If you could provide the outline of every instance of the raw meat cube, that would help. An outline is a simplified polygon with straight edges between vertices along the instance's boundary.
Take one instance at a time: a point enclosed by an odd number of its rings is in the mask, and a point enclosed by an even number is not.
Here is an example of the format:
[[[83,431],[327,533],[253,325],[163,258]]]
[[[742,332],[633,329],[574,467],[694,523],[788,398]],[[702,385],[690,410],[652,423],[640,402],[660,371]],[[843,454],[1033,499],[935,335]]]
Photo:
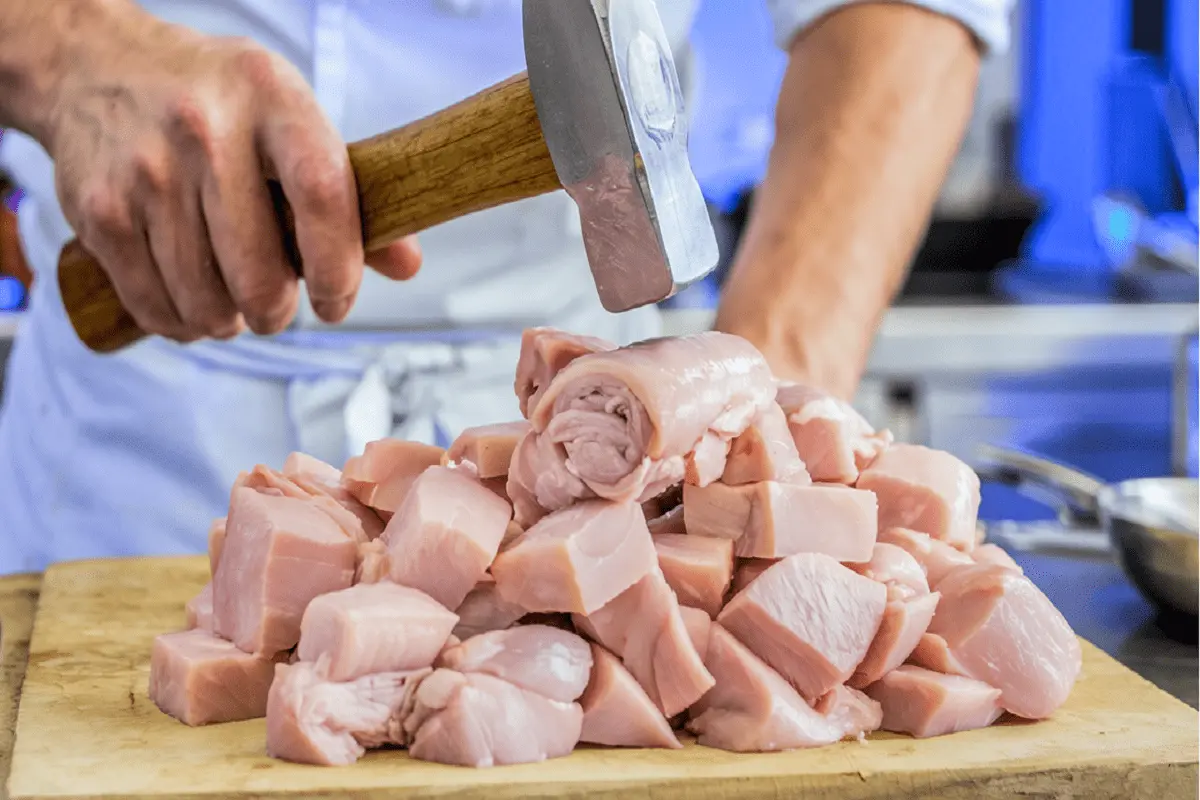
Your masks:
[[[660,534],[652,537],[659,565],[668,584],[675,592],[680,603],[702,609],[714,618],[719,612],[732,578],[733,564],[733,543],[727,540],[681,534]]]
[[[814,710],[821,714],[846,736],[865,739],[865,734],[879,729],[882,721],[882,709],[879,703],[860,691],[847,685],[838,685],[821,697],[814,705]]]
[[[215,575],[216,571],[221,555],[226,533],[226,517],[221,517],[212,522],[209,529],[208,540],[208,551],[210,566],[210,575]]]
[[[384,528],[384,522],[375,511],[358,500],[342,483],[342,471],[305,453],[293,452],[285,461],[282,474],[314,495],[325,494],[356,519],[350,520],[333,508],[332,512],[354,538],[359,539],[374,540],[380,536]]]
[[[374,584],[388,579],[391,567],[387,543],[381,539],[377,539],[357,545],[357,558],[354,584]]]
[[[203,587],[200,593],[187,603],[185,607],[187,627],[189,629],[201,629],[209,632],[213,631],[213,593],[211,581]]]
[[[713,624],[705,664],[716,678],[715,686],[690,710],[689,730],[698,735],[698,742],[702,745],[738,752],[770,752],[827,745],[863,731],[847,727],[857,721],[856,715],[842,711],[832,720],[816,710],[786,681],[720,625]]]
[[[724,471],[720,477],[721,482],[731,486],[769,481],[803,484],[811,483],[811,479],[798,453],[784,413],[777,403],[771,403],[767,407],[747,430],[732,441],[725,462]]]
[[[780,383],[776,399],[787,415],[789,427],[798,452],[814,481],[854,484],[860,472],[891,444],[893,437],[889,431],[875,432],[870,425],[849,403],[812,387],[790,383]]]
[[[867,689],[867,694],[880,703],[883,710],[882,729],[890,731],[910,734],[918,739],[987,727],[1003,713],[999,703],[1000,691],[980,681],[958,676],[946,675],[913,666],[901,666]]]
[[[920,638],[917,646],[909,656],[908,663],[942,674],[969,677],[968,672],[964,666],[959,663],[951,652],[948,644],[941,636],[927,632]]]
[[[506,485],[506,492],[512,501],[515,521],[522,527],[528,529],[545,516],[549,510],[562,509],[580,500],[589,499],[596,496],[581,480],[564,467],[556,444],[550,437],[540,436],[531,431],[518,444],[514,452]]]
[[[880,625],[886,604],[886,587],[854,573],[826,555],[802,554],[785,558],[766,571],[729,602],[716,620],[812,701],[848,679],[866,655]]]
[[[731,586],[731,593],[735,594],[741,591],[762,573],[782,559],[776,558],[738,558]]]
[[[440,464],[444,449],[420,443],[387,438],[367,443],[363,455],[349,458],[342,473],[342,483],[360,502],[387,515],[399,511],[413,483],[427,468]]]
[[[343,473],[335,467],[303,452],[293,452],[285,460],[282,471],[285,476],[293,479],[298,476],[304,476],[328,486],[339,486]]]
[[[302,662],[277,667],[266,705],[267,755],[299,763],[333,766],[353,764],[367,749],[388,744],[404,745],[406,740],[402,725],[405,709],[422,678],[431,673],[428,668],[411,672],[372,674],[347,683],[330,681],[321,674],[320,665]]]
[[[972,677],[1001,690],[1000,707],[1023,718],[1038,719],[1048,717],[1066,700],[1081,670],[1081,650],[1075,635],[1059,611],[1029,579],[1008,567],[980,565],[955,571],[937,586],[943,597],[928,631],[944,638],[956,662]]]
[[[263,716],[266,711],[268,693],[276,667],[274,661],[243,652],[233,644],[204,630],[193,630],[156,636],[152,649],[149,688],[149,697],[162,711],[190,726],[244,720]]]
[[[424,592],[447,608],[457,608],[482,577],[495,557],[511,516],[511,508],[464,470],[439,466],[427,469],[413,484],[404,504],[389,523],[384,535],[388,543],[392,581]]]
[[[940,598],[938,592],[888,602],[878,631],[865,657],[849,680],[847,685],[859,689],[865,688],[901,665],[911,654],[930,625]]]
[[[681,605],[680,612],[690,640],[702,661],[707,650],[709,636],[713,618],[704,610]]]
[[[600,608],[656,567],[655,550],[639,505],[593,500],[576,504],[546,517],[532,527],[512,546],[496,558],[491,570],[502,596],[530,611],[591,613]]]
[[[960,567],[972,566],[976,563],[971,556],[925,534],[901,528],[881,529],[879,536],[879,542],[897,546],[909,553],[924,570],[929,588],[936,589],[941,580]]]
[[[269,656],[295,646],[299,638],[301,617],[309,602],[317,596],[349,587],[354,577],[358,546],[335,521],[316,507],[310,499],[267,495],[242,486],[234,491],[221,559],[213,579],[214,630],[244,651]]]
[[[297,654],[301,661],[316,662],[323,660],[327,679],[336,682],[350,681],[369,674],[405,671],[431,666],[458,621],[458,617],[421,591],[387,582],[362,584],[315,598],[304,612]]]
[[[833,485],[802,485],[764,482],[733,487],[718,483],[704,487],[684,486],[685,525],[690,534],[735,540],[735,554],[741,557],[780,557],[805,552],[820,552],[842,561],[869,561],[876,536],[876,508],[874,496],[869,492]]]
[[[591,353],[615,350],[617,346],[611,342],[595,337],[577,335],[546,327],[527,328],[523,333],[514,386],[522,414],[528,420],[552,381],[561,370],[578,357]]]
[[[684,522],[684,509],[682,504],[653,519],[648,520],[647,524],[652,535],[663,534],[687,534]]]
[[[899,600],[929,594],[929,587],[925,573],[920,563],[906,550],[896,545],[881,542],[874,545],[870,562],[858,564],[846,564],[850,569],[888,587],[889,600]]]
[[[729,438],[706,430],[692,450],[684,455],[684,470],[683,479],[685,483],[700,486],[706,486],[720,479],[725,469],[729,450],[733,442]]]
[[[376,513],[363,505],[340,486],[323,482],[310,473],[296,472],[289,474],[278,472],[263,465],[257,465],[250,472],[241,474],[235,483],[235,488],[248,488],[299,499],[310,499],[315,505],[332,518],[356,541],[364,542],[376,537],[382,532],[383,524]],[[298,460],[289,456],[289,461],[294,468]],[[307,464],[305,460],[300,460],[300,465]],[[307,460],[316,461],[306,456]]]
[[[415,707],[405,721],[410,756],[423,760],[472,767],[537,762],[570,754],[579,740],[583,714],[579,703],[555,701],[487,674],[463,674],[449,669],[439,669],[422,681],[415,694]]]
[[[975,562],[981,564],[991,564],[1010,568],[1022,574],[1022,569],[1007,551],[996,544],[978,544],[970,554]]]
[[[650,698],[618,658],[599,645],[592,643],[591,648],[594,665],[588,685],[579,702],[584,710],[580,741],[611,746],[681,748],[681,744],[665,718]]]
[[[689,707],[712,686],[713,678],[703,666],[703,659],[694,645],[677,600],[659,569],[655,569],[609,603],[586,618],[574,617],[577,629],[617,654],[665,716],[670,717]]]
[[[513,453],[518,443],[530,430],[529,422],[523,421],[494,424],[465,429],[451,445],[443,457],[443,464],[466,462],[473,465],[481,480],[507,477]]]
[[[460,618],[452,634],[462,640],[487,632],[509,628],[525,615],[525,609],[517,604],[504,600],[490,574],[485,574],[455,611]]]
[[[578,699],[588,684],[592,665],[592,654],[587,642],[574,633],[543,625],[523,625],[517,627],[480,634],[448,648],[440,656],[437,665],[464,673],[488,674],[552,700],[568,702]]]
[[[965,551],[971,550],[975,546],[977,515],[980,499],[980,481],[971,468],[951,454],[917,445],[896,444],[885,451],[862,473],[856,485],[860,488],[874,491],[878,498],[879,530],[900,527],[922,532]]]

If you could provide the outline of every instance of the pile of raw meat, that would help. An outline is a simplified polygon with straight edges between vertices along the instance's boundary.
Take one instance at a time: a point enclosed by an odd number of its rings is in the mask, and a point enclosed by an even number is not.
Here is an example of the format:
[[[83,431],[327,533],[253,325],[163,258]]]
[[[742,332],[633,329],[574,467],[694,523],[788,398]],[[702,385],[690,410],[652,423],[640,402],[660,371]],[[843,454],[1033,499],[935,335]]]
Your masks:
[[[580,742],[629,747],[681,748],[677,731],[688,730],[701,744],[733,751],[774,751],[825,745],[880,729],[927,737],[987,726],[1004,714],[1044,719],[1065,701],[1081,669],[1081,648],[1062,616],[1001,549],[978,542],[979,479],[948,453],[891,442],[842,401],[802,386],[776,383],[762,356],[743,339],[714,332],[623,347],[550,329],[525,333],[515,386],[526,420],[467,430],[447,451],[401,440],[377,440],[339,469],[296,453],[278,471],[260,465],[238,477],[227,515],[210,530],[211,583],[188,606],[189,630],[156,638],[149,693],[161,709],[191,726],[265,716],[268,754],[300,763],[350,765],[371,747],[402,746],[418,759],[479,767],[565,756]]]

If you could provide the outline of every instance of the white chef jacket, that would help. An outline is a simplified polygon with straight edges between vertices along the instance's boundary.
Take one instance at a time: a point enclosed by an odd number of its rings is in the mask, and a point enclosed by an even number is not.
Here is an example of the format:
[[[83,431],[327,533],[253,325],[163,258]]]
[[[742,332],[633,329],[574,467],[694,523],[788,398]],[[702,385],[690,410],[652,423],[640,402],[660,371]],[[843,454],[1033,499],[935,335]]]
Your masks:
[[[80,345],[65,316],[53,274],[58,252],[72,234],[55,199],[52,164],[45,152],[26,137],[9,133],[0,144],[0,163],[26,192],[18,214],[21,241],[38,280],[10,362],[0,423],[0,574],[42,568],[51,561],[105,556],[201,552],[210,519],[223,514],[236,473],[261,462],[279,467],[287,453],[298,448],[337,464],[375,437],[392,435],[444,444],[466,426],[518,417],[512,382],[521,327],[550,324],[627,343],[657,333],[654,309],[609,316],[599,305],[586,262],[575,207],[562,191],[472,215],[421,234],[425,265],[415,280],[394,284],[368,270],[348,326],[391,330],[375,335],[322,331],[304,302],[292,330],[278,337],[181,345],[149,339],[118,355],[96,356]],[[212,34],[249,36],[293,62],[310,81],[320,104],[348,142],[412,121],[524,69],[519,0],[141,0],[152,13]],[[1005,47],[1008,0],[921,0],[921,5],[958,17],[991,47]],[[807,23],[848,0],[768,0],[782,45]],[[663,22],[679,59],[697,0],[658,0]]]

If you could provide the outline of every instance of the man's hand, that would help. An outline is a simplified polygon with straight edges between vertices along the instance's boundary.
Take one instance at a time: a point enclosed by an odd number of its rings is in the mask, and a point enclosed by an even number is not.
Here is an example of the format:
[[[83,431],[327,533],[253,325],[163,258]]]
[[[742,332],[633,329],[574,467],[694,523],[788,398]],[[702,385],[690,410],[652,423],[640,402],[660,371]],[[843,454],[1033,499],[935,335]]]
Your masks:
[[[83,0],[54,6],[64,57],[51,67],[58,72],[40,78],[46,101],[27,127],[54,157],[59,197],[65,213],[85,247],[102,262],[124,304],[144,330],[182,341],[231,336],[247,326],[260,335],[278,332],[290,322],[298,307],[298,280],[288,258],[265,176],[277,178],[294,212],[297,244],[312,308],[327,323],[343,320],[360,286],[364,261],[356,190],[344,142],[322,112],[301,75],[286,61],[245,40],[210,38],[151,17],[126,0]],[[420,254],[412,239],[370,257],[371,265],[394,278],[409,278],[419,266]],[[61,9],[66,5],[87,9],[88,36],[78,37],[70,26],[81,24]]]

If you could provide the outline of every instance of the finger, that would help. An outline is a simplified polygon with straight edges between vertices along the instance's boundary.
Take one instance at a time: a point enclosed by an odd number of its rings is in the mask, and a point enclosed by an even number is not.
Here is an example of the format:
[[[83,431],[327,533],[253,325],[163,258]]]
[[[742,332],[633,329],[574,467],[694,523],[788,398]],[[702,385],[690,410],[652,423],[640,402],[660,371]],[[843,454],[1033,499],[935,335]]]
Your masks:
[[[296,239],[308,293],[314,311],[322,320],[332,323],[341,321],[350,309],[361,283],[364,261],[356,185],[345,145],[305,86],[293,91],[279,92],[280,108],[265,116],[260,130],[263,155],[279,182],[294,214]]]
[[[381,250],[366,255],[366,264],[377,272],[389,278],[402,281],[412,279],[418,272],[422,263],[423,255],[416,236],[408,236]]]
[[[251,330],[261,335],[277,334],[288,325],[296,312],[299,293],[297,275],[286,257],[278,219],[263,173],[263,166],[258,157],[250,134],[243,132],[231,136],[211,158],[201,191],[202,212],[208,228],[212,251],[234,304]]]

